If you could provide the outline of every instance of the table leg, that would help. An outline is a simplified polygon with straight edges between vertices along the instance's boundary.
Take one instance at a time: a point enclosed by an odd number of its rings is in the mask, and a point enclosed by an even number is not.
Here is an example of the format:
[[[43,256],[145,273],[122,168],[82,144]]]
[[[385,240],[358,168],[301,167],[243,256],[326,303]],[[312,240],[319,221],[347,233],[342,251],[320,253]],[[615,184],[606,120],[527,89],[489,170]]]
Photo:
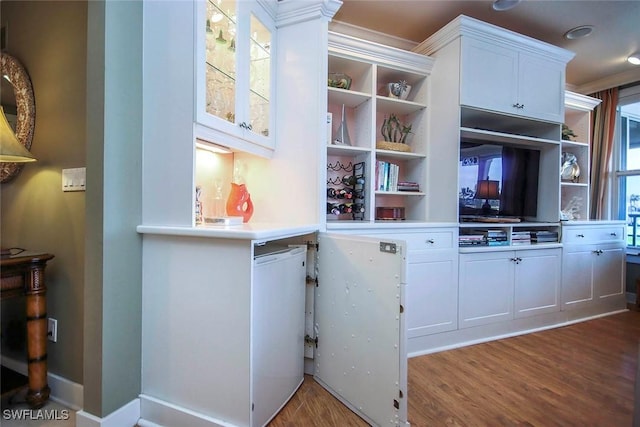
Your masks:
[[[50,390],[47,380],[47,334],[48,324],[46,306],[46,289],[44,285],[44,268],[39,268],[31,269],[26,298],[27,334],[28,374],[29,389],[26,398],[27,402],[31,407],[36,408],[43,406],[49,398]]]

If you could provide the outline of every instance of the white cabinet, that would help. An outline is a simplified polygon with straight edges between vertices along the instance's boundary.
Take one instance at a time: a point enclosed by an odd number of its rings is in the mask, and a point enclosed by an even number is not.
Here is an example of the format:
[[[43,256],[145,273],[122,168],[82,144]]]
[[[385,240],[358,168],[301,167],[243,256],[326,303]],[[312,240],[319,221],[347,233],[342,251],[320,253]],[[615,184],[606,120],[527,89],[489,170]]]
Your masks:
[[[476,39],[469,36],[462,36],[462,49],[460,100],[461,105],[559,123],[563,121],[563,106],[566,63],[541,55],[532,54],[510,44],[494,40],[490,42]]]
[[[560,310],[559,297],[561,270],[561,250],[557,248],[510,251],[496,251],[460,254],[459,328],[475,326],[556,311]]]
[[[159,227],[143,238],[143,301],[142,305],[143,351],[142,367],[143,418],[159,424],[184,425],[210,425],[264,426],[286,402],[303,381],[304,309],[306,266],[306,246],[289,247],[281,240],[270,241],[233,238],[212,238],[203,231],[185,230],[185,236],[178,230],[168,231]]]
[[[412,233],[405,233],[393,234],[394,238],[403,239],[407,244],[407,291],[406,302],[407,336],[410,342],[413,338],[457,329],[458,285],[457,277],[458,273],[458,256],[456,244],[456,228],[425,228]]]
[[[460,186],[444,186],[441,182],[462,182],[459,175],[462,149],[477,144],[493,145],[509,149],[529,149],[540,153],[538,169],[537,195],[531,185],[526,199],[538,198],[536,212],[507,214],[522,217],[529,221],[557,222],[559,218],[559,184],[560,137],[564,106],[564,68],[574,53],[465,16],[460,16],[413,49],[436,59],[430,78],[430,114],[428,171],[429,193],[437,202],[428,206],[429,218],[444,221],[458,220],[466,205],[461,196],[473,192],[480,177],[470,184]]]
[[[407,317],[408,339],[420,336],[457,329],[457,307],[458,301],[457,272],[457,255],[451,251],[434,251],[433,253],[425,252],[410,253],[408,261],[407,286]]]
[[[196,52],[197,57],[196,106],[197,137],[205,140],[251,152],[251,144],[273,150],[275,146],[275,119],[273,106],[275,66],[275,28],[274,19],[267,9],[269,3],[226,0],[205,0],[197,3]]]
[[[500,321],[513,319],[514,272],[515,262],[515,257],[512,252],[487,252],[489,253],[466,254],[460,254],[459,289],[459,328],[475,326]]]
[[[614,307],[624,308],[625,304],[624,286],[625,258],[625,222],[616,221],[599,222],[595,221],[591,223],[583,222],[574,226],[570,223],[563,224],[563,240],[564,244],[563,253],[562,294],[562,306],[564,310],[588,307],[599,304],[610,304]]]
[[[561,261],[561,249],[537,250],[517,251],[515,255],[517,259],[515,268],[514,309],[514,317],[518,318],[556,311],[560,311]]]
[[[303,350],[304,346],[304,314],[306,262],[306,247],[300,246],[288,249],[277,247],[260,256],[256,256],[253,267],[254,283],[252,287],[251,302],[252,307],[251,326],[252,347],[251,356],[252,386],[252,403],[251,426],[265,426],[301,384],[304,368]]]

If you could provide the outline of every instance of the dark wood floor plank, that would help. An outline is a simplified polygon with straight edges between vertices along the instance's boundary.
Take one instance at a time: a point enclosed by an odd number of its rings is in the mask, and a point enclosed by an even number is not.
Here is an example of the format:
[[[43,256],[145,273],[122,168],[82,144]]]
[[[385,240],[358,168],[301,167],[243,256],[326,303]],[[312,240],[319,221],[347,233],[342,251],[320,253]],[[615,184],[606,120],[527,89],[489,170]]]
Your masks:
[[[631,427],[634,405],[634,390],[640,339],[640,312],[630,311],[563,327],[409,359],[408,416],[412,426],[419,427],[457,426],[462,427],[534,426],[539,427]],[[269,425],[273,427],[360,427],[368,425],[307,375],[301,388]]]

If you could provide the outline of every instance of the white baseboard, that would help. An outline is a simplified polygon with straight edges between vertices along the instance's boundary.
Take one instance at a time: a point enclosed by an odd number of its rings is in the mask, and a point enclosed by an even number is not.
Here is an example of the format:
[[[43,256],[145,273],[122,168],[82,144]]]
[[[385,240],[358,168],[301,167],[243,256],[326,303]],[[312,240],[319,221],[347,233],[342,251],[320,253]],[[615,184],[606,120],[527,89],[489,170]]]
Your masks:
[[[73,410],[80,410],[83,406],[83,385],[79,384],[57,375],[49,372],[47,376],[48,384],[51,390],[50,399],[59,403]],[[1,364],[14,371],[26,376],[28,375],[28,368],[26,362],[4,356],[0,356]]]
[[[552,329],[627,311],[622,305],[626,305],[623,300],[610,307],[605,305],[606,310],[599,306],[589,307],[577,310],[561,311],[523,318],[460,329],[423,336],[413,337],[408,340],[408,357],[410,358],[468,346],[520,335]]]
[[[141,427],[178,426],[201,427],[237,427],[236,425],[199,413],[166,401],[142,394],[140,396],[140,409],[141,417],[138,423]]]
[[[139,421],[140,415],[140,400],[136,398],[103,418],[97,417],[82,410],[76,413],[76,427],[111,427],[134,426]]]

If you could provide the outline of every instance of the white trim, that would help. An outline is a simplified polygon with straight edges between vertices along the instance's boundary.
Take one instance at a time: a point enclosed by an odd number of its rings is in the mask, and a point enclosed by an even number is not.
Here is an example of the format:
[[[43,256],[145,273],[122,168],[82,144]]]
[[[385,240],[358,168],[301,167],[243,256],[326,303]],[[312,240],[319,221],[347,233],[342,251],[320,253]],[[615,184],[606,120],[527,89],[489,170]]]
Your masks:
[[[206,415],[175,404],[142,393],[139,398],[140,404],[141,417],[138,423],[141,427],[172,426],[207,427],[235,427],[235,425]],[[79,425],[76,427],[85,427]]]
[[[508,45],[519,50],[535,54],[547,56],[551,59],[565,63],[569,62],[576,54],[570,51],[530,37],[463,15],[460,15],[417,46],[414,51],[429,55],[461,36],[468,36],[493,43],[497,42]]]
[[[591,111],[598,105],[602,102],[602,100],[567,90],[565,92],[565,106],[586,111]]]
[[[603,90],[635,82],[640,81],[640,69],[631,69],[617,74],[611,75],[595,81],[574,87],[573,90],[580,93],[587,94],[591,94]]]
[[[600,312],[603,307],[590,307],[583,310],[575,310],[555,312],[546,315],[489,324],[471,328],[465,328],[416,338],[409,341],[409,347],[413,350],[408,352],[408,358],[415,357],[492,341],[557,328],[628,311],[625,307],[627,303],[620,300],[620,304],[616,303],[617,308],[612,306],[610,311]]]
[[[136,424],[140,417],[140,400],[136,398],[103,418],[98,417],[82,410],[76,413],[76,427],[113,427],[132,426]]]
[[[83,385],[74,382],[55,374],[49,372],[47,376],[47,381],[51,390],[50,399],[74,410],[80,410],[83,406]],[[2,365],[25,376],[28,375],[28,370],[27,363],[22,361],[16,360],[3,355],[0,358]]]
[[[330,31],[381,44],[388,46],[408,51],[412,50],[419,44],[413,41],[366,28],[337,20],[332,20],[329,24],[329,29]]]

